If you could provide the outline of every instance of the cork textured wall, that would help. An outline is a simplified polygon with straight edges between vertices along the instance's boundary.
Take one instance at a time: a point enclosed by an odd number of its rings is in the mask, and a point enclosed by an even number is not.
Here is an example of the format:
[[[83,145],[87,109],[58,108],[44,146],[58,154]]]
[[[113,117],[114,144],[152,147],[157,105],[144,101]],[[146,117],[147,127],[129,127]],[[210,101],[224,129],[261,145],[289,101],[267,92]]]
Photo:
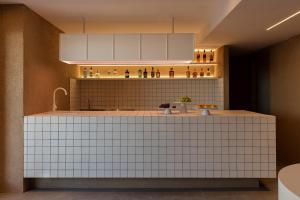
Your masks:
[[[24,18],[25,18],[24,25],[24,115],[48,111],[52,108],[52,94],[56,87],[65,87],[69,93],[69,77],[76,77],[77,67],[73,65],[69,65],[59,61],[59,34],[61,31],[32,11],[25,7]],[[69,94],[66,97],[63,92],[59,91],[56,96],[56,100],[59,110],[69,110]]]
[[[0,177],[0,191],[22,191],[23,185],[23,174],[22,169],[23,155],[21,154],[23,145],[23,96],[23,40],[23,36],[22,31],[23,27],[22,8],[18,7],[2,6],[0,8],[1,18],[0,27],[1,25],[0,48],[1,61],[0,74],[0,93],[1,91],[0,100],[0,133],[1,141],[0,161],[1,159],[0,168],[1,172]]]
[[[54,88],[60,86],[64,87],[69,91],[69,79],[72,74],[76,72],[76,67],[64,64],[58,61],[58,35],[61,31],[33,12],[23,5],[0,5],[0,91],[0,188],[0,192],[21,192],[24,190],[23,171],[23,116],[38,112],[45,112],[51,110],[52,102],[52,93]],[[69,98],[61,94],[57,94],[57,101],[60,109],[69,109]]]

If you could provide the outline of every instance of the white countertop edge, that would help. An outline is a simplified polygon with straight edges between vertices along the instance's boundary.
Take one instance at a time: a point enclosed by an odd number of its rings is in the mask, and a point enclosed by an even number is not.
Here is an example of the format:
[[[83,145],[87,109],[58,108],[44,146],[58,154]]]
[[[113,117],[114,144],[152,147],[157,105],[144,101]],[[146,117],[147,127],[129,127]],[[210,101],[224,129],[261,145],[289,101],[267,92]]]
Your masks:
[[[234,116],[239,117],[263,117],[276,119],[276,117],[272,115],[263,114],[244,110],[212,110],[211,115],[207,116],[202,116],[199,111],[188,111],[188,113],[180,113],[177,111],[173,111],[173,114],[168,115],[164,115],[162,111],[53,111],[41,113],[34,114],[30,115],[26,115],[25,117],[30,116],[37,116],[35,117],[42,116],[100,116],[98,117],[105,116],[121,116],[136,117],[143,116],[148,117],[146,116],[159,117],[230,117]]]

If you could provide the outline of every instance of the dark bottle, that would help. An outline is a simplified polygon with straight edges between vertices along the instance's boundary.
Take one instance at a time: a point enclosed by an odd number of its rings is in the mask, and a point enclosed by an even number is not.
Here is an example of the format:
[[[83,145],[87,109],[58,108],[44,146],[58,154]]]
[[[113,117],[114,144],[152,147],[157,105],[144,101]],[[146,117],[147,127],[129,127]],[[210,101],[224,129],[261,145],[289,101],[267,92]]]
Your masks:
[[[91,66],[89,72],[89,77],[92,78],[93,76],[93,68]]]
[[[125,78],[129,78],[129,73],[128,69],[126,69],[125,74]]]
[[[206,58],[207,56],[205,50],[203,52],[203,62],[206,62]]]
[[[138,78],[142,78],[143,74],[143,72],[140,68],[138,71]]]
[[[193,76],[193,78],[197,78],[198,74],[196,70],[195,68],[192,74]]]
[[[201,57],[199,49],[196,55],[196,58],[197,62],[200,62],[200,57]]]
[[[210,52],[209,61],[212,62],[214,61],[214,52],[211,50]]]
[[[88,72],[87,68],[84,68],[83,73],[83,77],[86,78],[88,77]]]
[[[146,78],[147,78],[148,74],[147,69],[146,71],[146,67],[143,73],[143,77]]]
[[[169,76],[170,78],[174,78],[175,73],[173,69],[173,67],[171,67],[169,72]]]
[[[210,68],[207,68],[206,76],[211,76]]]
[[[151,78],[155,78],[155,72],[153,67],[152,66],[151,74]]]
[[[187,67],[186,76],[188,78],[190,78],[191,74],[189,67],[190,66]]]
[[[160,73],[159,69],[157,69],[156,74],[156,78],[160,78]]]
[[[200,77],[204,77],[204,73],[203,68],[201,68],[200,73]]]

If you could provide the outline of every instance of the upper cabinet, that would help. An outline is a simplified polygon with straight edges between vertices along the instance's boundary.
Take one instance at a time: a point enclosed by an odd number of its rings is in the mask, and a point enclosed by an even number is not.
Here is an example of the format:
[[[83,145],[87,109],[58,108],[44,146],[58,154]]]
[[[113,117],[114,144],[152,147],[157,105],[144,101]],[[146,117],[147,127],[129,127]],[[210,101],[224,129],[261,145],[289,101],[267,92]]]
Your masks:
[[[128,63],[147,63],[151,64],[151,61],[193,61],[194,45],[194,34],[184,33],[167,34],[167,33],[158,34],[154,33],[147,34],[60,34],[60,61],[69,61],[69,63],[78,64]]]
[[[60,60],[65,61],[82,61],[87,60],[87,35],[85,34],[60,34]]]
[[[167,34],[141,34],[141,60],[167,60]]]
[[[194,44],[194,39],[193,34],[189,33],[177,33],[173,34],[168,34],[168,54],[167,59],[170,60],[193,60]]]
[[[114,56],[113,55],[114,51],[113,47],[114,39],[113,34],[89,34],[88,37],[88,60],[91,61],[112,61]]]
[[[115,34],[114,37],[114,59],[118,61],[138,60],[140,60],[140,34]]]

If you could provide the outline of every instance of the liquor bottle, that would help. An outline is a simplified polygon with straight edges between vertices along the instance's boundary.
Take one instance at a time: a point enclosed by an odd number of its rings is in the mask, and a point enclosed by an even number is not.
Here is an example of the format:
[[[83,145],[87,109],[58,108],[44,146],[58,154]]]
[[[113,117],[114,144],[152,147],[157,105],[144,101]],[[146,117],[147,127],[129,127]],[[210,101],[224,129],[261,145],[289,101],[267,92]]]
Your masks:
[[[173,69],[173,67],[171,67],[169,72],[169,76],[170,78],[174,78],[175,73]]]
[[[83,71],[83,77],[86,78],[88,77],[88,72],[87,68],[84,68]]]
[[[146,78],[147,78],[148,74],[147,70],[146,69],[145,67],[143,74],[143,77]]]
[[[125,74],[125,78],[129,78],[130,74],[128,70],[129,69],[126,69]]]
[[[155,72],[153,67],[152,66],[151,74],[151,78],[155,78]]]
[[[187,67],[186,76],[188,78],[190,78],[191,73],[189,67],[190,66]]]
[[[89,77],[92,78],[93,76],[93,70],[91,66],[89,72]]]
[[[211,50],[210,52],[209,61],[212,62],[214,61],[214,52]]]
[[[207,57],[205,50],[203,52],[203,62],[206,62],[206,55]]]
[[[113,69],[113,75],[116,76],[118,75],[118,71],[115,69]]]
[[[211,76],[210,68],[207,68],[206,76]]]
[[[142,78],[143,74],[143,72],[140,68],[138,71],[138,78]]]
[[[201,57],[199,49],[196,56],[197,63],[198,62],[200,62],[200,57]]]
[[[95,77],[98,78],[100,77],[100,74],[98,68],[95,74]]]
[[[160,73],[159,69],[157,69],[156,74],[156,78],[160,78]]]
[[[202,67],[200,70],[200,74],[199,72],[200,76],[200,77],[204,77],[204,72]]]
[[[197,78],[198,74],[196,70],[196,68],[194,68],[194,70],[192,74],[193,76],[193,78]]]

